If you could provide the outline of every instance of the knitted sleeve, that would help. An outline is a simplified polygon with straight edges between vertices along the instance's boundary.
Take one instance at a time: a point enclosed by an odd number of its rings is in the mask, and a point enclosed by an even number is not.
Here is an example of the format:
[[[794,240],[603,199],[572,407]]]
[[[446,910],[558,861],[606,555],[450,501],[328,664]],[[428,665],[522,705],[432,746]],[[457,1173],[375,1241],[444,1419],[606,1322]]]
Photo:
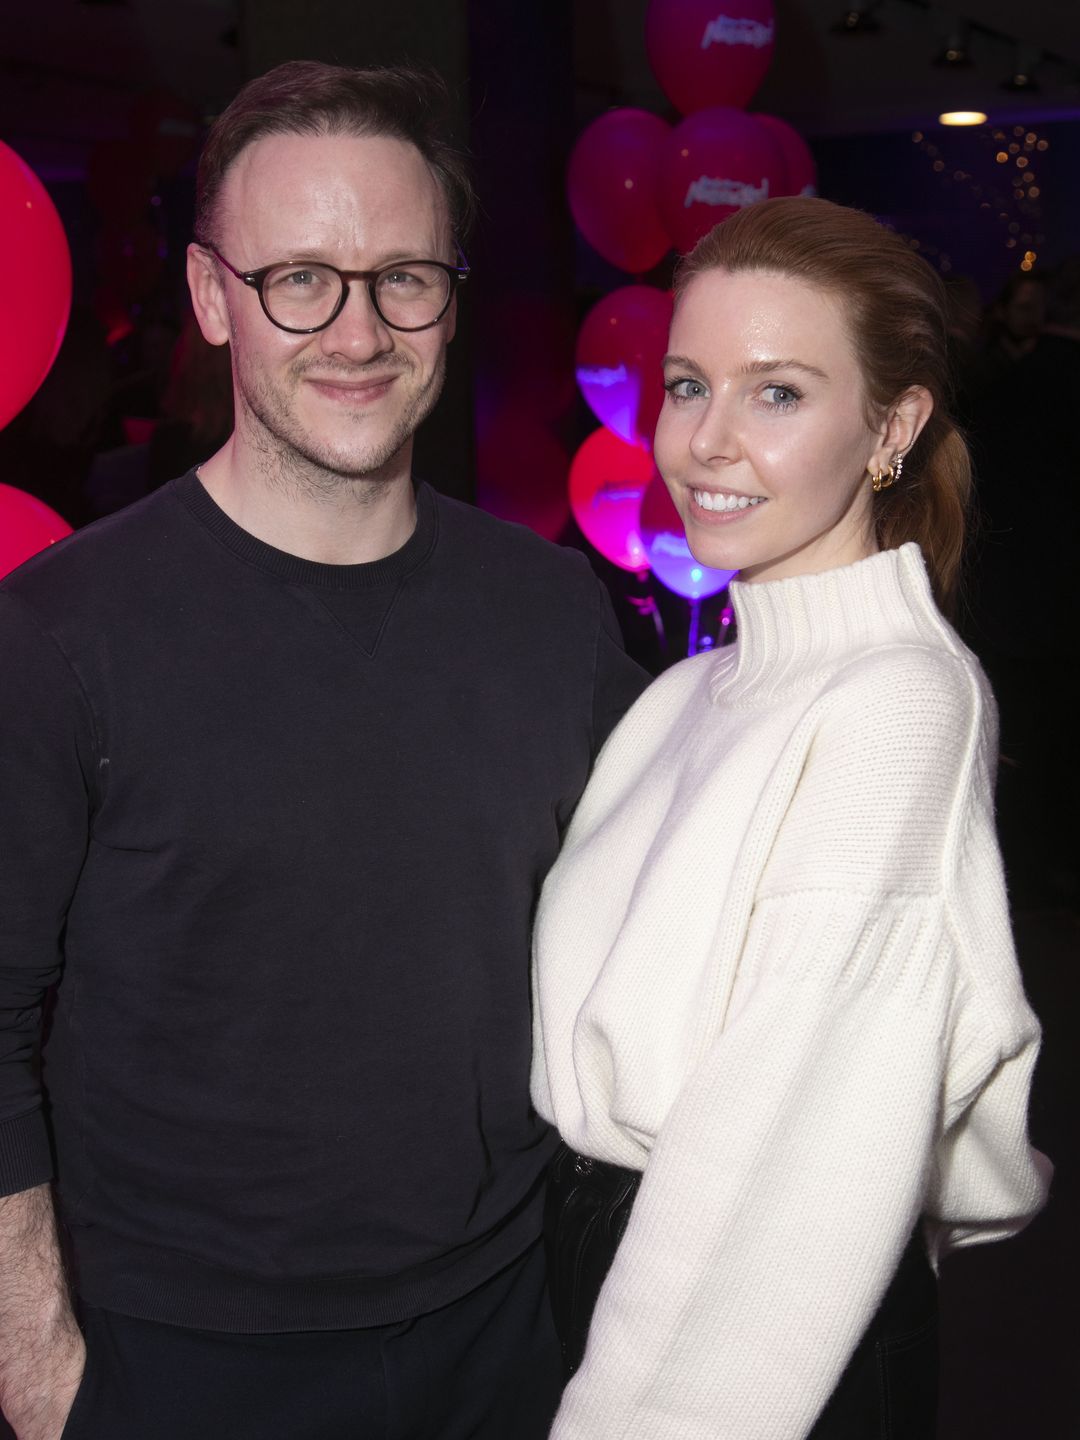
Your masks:
[[[1044,1187],[1025,1141],[1026,1091],[1038,1031],[1016,985],[1011,950],[986,958],[984,976],[971,971],[967,912],[1001,880],[984,818],[990,802],[984,759],[992,730],[976,683],[953,656],[915,657],[908,663],[870,661],[824,701],[800,780],[764,866],[722,1026],[702,1055],[655,1141],[627,1232],[600,1297],[583,1365],[564,1396],[552,1440],[799,1440],[808,1433],[890,1281],[895,1264],[950,1161],[937,1152],[943,1112],[979,1141],[978,1182],[964,1185],[965,1205],[1004,1231],[1018,1227],[1040,1204]],[[960,1038],[958,1016],[977,1015]]]
[[[0,891],[0,1196],[25,1189],[50,1179],[52,1167],[34,1061],[39,1035],[44,991],[60,977],[62,926],[87,845],[88,811],[86,772],[92,764],[91,726],[85,700],[71,670],[50,637],[42,633],[21,602],[2,593],[0,603],[0,733],[4,738],[0,751]]]

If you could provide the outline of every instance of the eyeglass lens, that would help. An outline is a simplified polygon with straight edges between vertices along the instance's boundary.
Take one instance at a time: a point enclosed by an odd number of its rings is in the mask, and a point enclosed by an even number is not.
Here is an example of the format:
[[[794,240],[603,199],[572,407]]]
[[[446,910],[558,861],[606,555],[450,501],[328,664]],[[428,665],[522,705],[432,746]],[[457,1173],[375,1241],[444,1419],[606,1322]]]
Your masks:
[[[263,301],[271,317],[279,324],[294,329],[310,329],[328,322],[341,300],[344,281],[335,269],[317,264],[283,264],[268,271],[263,284]],[[433,265],[415,263],[403,268],[391,267],[380,272],[375,280],[375,306],[382,318],[391,325],[407,329],[418,329],[435,322],[446,308],[452,280],[445,270]]]

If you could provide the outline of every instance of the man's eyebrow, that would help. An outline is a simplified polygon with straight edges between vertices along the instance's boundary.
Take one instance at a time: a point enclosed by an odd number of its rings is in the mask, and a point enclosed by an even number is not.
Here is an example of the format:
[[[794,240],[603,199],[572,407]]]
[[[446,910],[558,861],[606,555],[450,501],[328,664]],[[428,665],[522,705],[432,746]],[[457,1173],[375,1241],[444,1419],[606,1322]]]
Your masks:
[[[387,251],[366,269],[376,270],[411,261],[416,262],[438,259],[433,255],[427,255],[416,249],[399,248]],[[272,263],[320,264],[335,268],[349,268],[337,266],[335,261],[329,258],[329,251],[321,247],[301,247],[289,253],[287,258]]]

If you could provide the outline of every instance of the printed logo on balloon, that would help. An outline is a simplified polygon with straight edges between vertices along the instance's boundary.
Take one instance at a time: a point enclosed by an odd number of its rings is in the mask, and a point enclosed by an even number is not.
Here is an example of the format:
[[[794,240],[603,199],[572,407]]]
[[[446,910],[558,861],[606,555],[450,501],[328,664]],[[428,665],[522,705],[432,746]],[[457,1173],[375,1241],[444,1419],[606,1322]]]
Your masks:
[[[628,571],[643,572],[649,568],[649,560],[639,530],[639,519],[644,492],[656,473],[651,458],[639,447],[627,443],[604,427],[588,436],[575,456],[570,469],[569,488],[571,509],[578,526],[591,545],[614,564]]]
[[[662,367],[674,304],[670,293],[650,286],[636,285],[616,290],[597,303],[586,317],[579,332],[576,349],[576,376],[583,396],[598,419],[623,441],[649,451],[664,395]]]
[[[651,0],[646,18],[645,37],[649,62],[659,84],[678,111],[684,115],[720,105],[743,109],[759,87],[771,63],[775,37],[775,18],[772,0]]]
[[[781,145],[757,118],[731,106],[715,106],[690,115],[671,132],[665,143],[659,196],[660,212],[678,251],[686,253],[721,220],[747,206],[787,192],[788,178]]]
[[[690,550],[682,522],[661,476],[657,473],[646,488],[640,504],[639,531],[653,572],[669,590],[686,598],[690,605],[688,654],[695,654],[699,650],[701,601],[725,589],[737,572],[710,568],[697,561]]]

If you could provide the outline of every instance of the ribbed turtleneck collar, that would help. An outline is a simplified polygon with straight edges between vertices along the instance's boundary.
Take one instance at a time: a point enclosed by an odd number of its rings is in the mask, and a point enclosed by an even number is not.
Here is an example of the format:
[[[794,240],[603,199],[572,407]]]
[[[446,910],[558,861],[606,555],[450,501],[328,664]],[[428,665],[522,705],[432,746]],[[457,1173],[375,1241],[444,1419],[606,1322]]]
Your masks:
[[[936,607],[920,549],[913,541],[895,550],[886,550],[852,564],[821,573],[763,582],[733,582],[730,593],[737,620],[737,643],[719,657],[712,683],[713,698],[726,704],[740,699],[763,698],[809,683],[846,660],[886,643],[939,643],[945,634],[951,646],[958,644]]]
[[[328,564],[304,559],[266,544],[237,525],[215,502],[192,470],[176,482],[176,493],[198,522],[241,559],[290,583],[337,590],[365,589],[393,582],[414,570],[426,559],[436,539],[437,513],[433,491],[424,481],[416,484],[416,525],[412,535],[397,551],[376,561],[349,565]]]

